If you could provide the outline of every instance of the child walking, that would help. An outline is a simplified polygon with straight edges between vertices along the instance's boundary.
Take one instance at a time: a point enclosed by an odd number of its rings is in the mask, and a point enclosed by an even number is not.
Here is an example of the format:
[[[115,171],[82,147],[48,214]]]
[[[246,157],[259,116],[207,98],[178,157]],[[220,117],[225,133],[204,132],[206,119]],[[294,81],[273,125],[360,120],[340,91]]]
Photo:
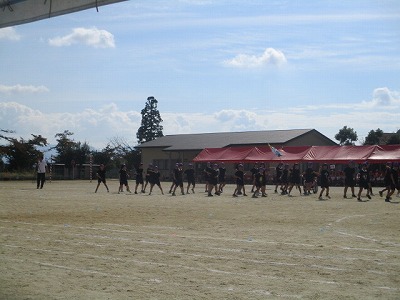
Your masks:
[[[125,164],[121,165],[121,168],[119,172],[120,182],[119,190],[118,193],[124,192],[123,191],[123,186],[125,185],[128,192],[131,193],[130,188],[129,190],[128,179],[129,174],[128,176],[127,168]]]
[[[101,183],[103,183],[107,190],[108,193],[109,191],[109,189],[106,183],[106,173],[104,164],[100,164],[99,168],[96,173],[97,179],[98,177],[98,182],[97,186],[95,190],[95,193],[97,193],[97,191]]]
[[[320,173],[321,187],[321,191],[319,196],[319,200],[323,200],[322,196],[324,191],[326,190],[326,197],[330,200],[329,191],[330,173],[328,169],[328,164],[324,163],[322,167],[322,169]]]

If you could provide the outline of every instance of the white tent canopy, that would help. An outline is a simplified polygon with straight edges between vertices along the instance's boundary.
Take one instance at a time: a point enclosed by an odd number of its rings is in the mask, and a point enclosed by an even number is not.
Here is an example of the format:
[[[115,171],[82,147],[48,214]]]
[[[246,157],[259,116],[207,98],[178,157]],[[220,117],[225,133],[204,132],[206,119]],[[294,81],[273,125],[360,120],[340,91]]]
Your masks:
[[[0,0],[0,28],[12,26],[27,23],[61,15],[75,12],[91,8],[97,8],[101,6],[124,1],[126,0],[49,0]]]

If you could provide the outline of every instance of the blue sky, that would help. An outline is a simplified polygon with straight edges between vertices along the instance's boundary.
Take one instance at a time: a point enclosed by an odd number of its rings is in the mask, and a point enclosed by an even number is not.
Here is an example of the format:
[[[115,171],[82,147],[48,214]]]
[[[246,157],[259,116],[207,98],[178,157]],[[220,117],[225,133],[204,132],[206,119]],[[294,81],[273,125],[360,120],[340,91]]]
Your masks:
[[[132,0],[81,12],[12,27],[0,29],[0,128],[16,130],[16,136],[28,137],[31,133],[44,135],[53,144],[55,134],[67,130],[74,132],[75,141],[87,141],[92,147],[103,148],[113,137],[122,137],[132,145],[136,145],[136,133],[141,121],[140,113],[148,96],[154,96],[158,101],[165,134],[309,128],[314,128],[331,138],[345,125],[354,128],[361,142],[370,130],[380,128],[385,132],[396,132],[400,127],[400,7],[398,0],[306,1],[224,1],[202,0],[150,1]]]

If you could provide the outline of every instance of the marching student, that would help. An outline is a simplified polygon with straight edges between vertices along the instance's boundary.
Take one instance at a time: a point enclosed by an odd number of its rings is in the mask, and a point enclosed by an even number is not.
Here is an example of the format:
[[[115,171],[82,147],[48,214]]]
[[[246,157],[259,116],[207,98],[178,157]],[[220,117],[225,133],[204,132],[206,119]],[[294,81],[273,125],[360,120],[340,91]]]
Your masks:
[[[330,199],[329,192],[329,184],[331,179],[330,177],[330,173],[328,169],[328,164],[324,163],[322,167],[322,169],[320,173],[320,178],[321,184],[320,182],[321,187],[321,191],[319,196],[319,200],[320,200],[324,199],[322,197],[324,191],[326,190],[326,196],[329,200]]]
[[[312,163],[308,163],[308,166],[306,170],[303,175],[305,180],[304,195],[310,195],[311,193],[311,189],[313,185],[314,183],[315,185],[315,180],[317,176],[316,172],[312,169],[313,165]]]
[[[168,193],[171,194],[175,187],[176,190],[176,181],[175,176],[177,171],[179,167],[179,163],[177,162],[175,165],[175,166],[171,174],[172,178],[172,183],[171,185]]]
[[[211,170],[210,169],[208,174],[209,178],[208,193],[208,197],[212,197],[212,191],[214,188],[215,192],[214,194],[219,196],[220,194],[220,193],[217,188],[218,184],[218,179],[219,173],[218,164],[214,164],[212,169]]]
[[[164,194],[160,181],[160,179],[161,175],[158,169],[158,166],[154,166],[152,170],[150,170],[149,179],[150,187],[149,196],[152,193],[154,185],[157,185],[159,188],[163,196]]]
[[[233,197],[238,197],[238,194],[242,192],[240,191],[243,190],[243,196],[247,196],[245,192],[244,180],[244,176],[245,174],[243,171],[243,165],[241,164],[239,164],[235,173],[234,176],[236,179],[236,187],[233,194]]]
[[[399,162],[394,162],[393,165],[393,175],[395,183],[395,187],[397,190],[398,191],[396,197],[400,197],[400,186],[399,169]]]
[[[191,191],[192,189],[192,193],[195,193],[194,189],[195,187],[195,171],[192,163],[190,163],[188,164],[189,168],[184,171],[184,174],[186,174],[187,180],[187,194],[189,194],[189,190],[190,186],[192,186]]]
[[[122,164],[120,169],[119,174],[120,184],[118,193],[119,193],[123,192],[123,188],[124,184],[126,186],[126,190],[130,193],[131,193],[130,188],[129,190],[128,179],[129,175],[127,171],[127,168],[125,164]]]
[[[358,194],[357,199],[359,202],[363,202],[363,200],[361,198],[361,194],[364,189],[368,190],[366,195],[368,199],[371,199],[369,185],[369,181],[370,181],[369,177],[369,173],[367,167],[367,163],[363,163],[360,170],[359,171],[358,175],[359,185],[359,190]]]
[[[273,192],[277,193],[278,192],[277,190],[278,186],[281,186],[281,192],[282,190],[282,178],[284,167],[282,162],[280,162],[276,168],[275,171],[276,169],[275,187],[275,191]]]
[[[261,192],[262,197],[267,197],[266,192],[265,194],[266,180],[266,172],[264,167],[260,167],[258,171],[255,175],[255,184],[256,188],[252,196],[252,198],[257,198],[260,192]]]
[[[226,169],[224,163],[225,162],[221,162],[219,169],[219,174],[218,179],[219,185],[219,189],[218,189],[220,193],[222,193],[224,188],[226,184],[226,178],[225,180],[226,173]]]
[[[292,197],[291,192],[294,186],[299,190],[301,196],[301,175],[298,163],[295,163],[292,168],[290,174],[289,182],[288,195],[290,197]]]
[[[145,192],[148,184],[149,184],[150,180],[150,176],[153,170],[153,164],[149,164],[147,170],[146,168],[145,183],[143,190],[143,194]]]
[[[212,169],[211,164],[211,162],[207,162],[207,164],[204,170],[203,171],[205,183],[205,193],[208,193],[209,189],[209,173],[210,173]]]
[[[282,172],[281,182],[282,184],[282,190],[281,195],[286,195],[288,193],[289,179],[289,164],[285,164],[284,168]]]
[[[133,193],[137,194],[137,190],[139,185],[141,185],[141,193],[144,193],[144,185],[143,174],[144,170],[143,167],[143,163],[140,163],[138,167],[136,169],[136,177],[135,179],[136,183],[135,188],[135,192]]]
[[[344,168],[345,180],[344,194],[343,198],[347,198],[347,192],[348,188],[350,188],[352,193],[352,197],[356,198],[355,191],[355,178],[356,170],[353,162],[349,162],[345,169]]]
[[[96,173],[97,179],[98,179],[98,183],[96,189],[95,188],[95,192],[96,194],[101,183],[103,183],[107,190],[108,193],[109,191],[109,189],[106,183],[106,173],[104,164],[100,164],[99,168]]]
[[[172,192],[172,196],[176,196],[175,192],[178,186],[179,186],[181,190],[181,194],[184,195],[183,180],[183,164],[181,163],[179,163],[177,167],[177,168],[174,169],[173,179],[174,183],[174,187]]]
[[[255,162],[255,163],[252,169],[250,169],[252,182],[252,187],[251,192],[253,193],[256,186],[255,183],[255,176],[258,172],[259,171],[258,168],[259,170],[258,162]]]
[[[390,197],[394,192],[396,188],[396,182],[394,178],[394,173],[392,167],[391,169],[391,164],[390,162],[386,163],[386,164],[384,176],[384,181],[385,187],[383,190],[379,191],[379,195],[382,197],[383,196],[383,192],[387,191],[385,201],[388,202],[390,201]]]
[[[393,163],[392,167],[390,167],[390,163],[388,163],[387,166],[385,174],[385,184],[387,192],[385,200],[385,202],[390,202],[391,197],[394,193],[396,189],[397,187],[398,189],[398,163]],[[378,192],[381,196],[382,192],[382,191]]]

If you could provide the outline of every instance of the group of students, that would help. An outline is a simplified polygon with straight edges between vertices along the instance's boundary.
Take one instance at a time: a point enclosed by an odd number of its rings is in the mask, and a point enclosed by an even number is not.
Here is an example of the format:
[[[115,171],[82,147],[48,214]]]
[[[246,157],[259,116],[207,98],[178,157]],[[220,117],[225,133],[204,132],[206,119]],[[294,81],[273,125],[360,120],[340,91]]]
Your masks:
[[[281,194],[291,196],[291,192],[294,185],[298,189],[301,195],[301,185],[304,189],[304,195],[310,195],[312,190],[317,186],[317,179],[319,176],[321,189],[319,197],[321,201],[324,191],[326,197],[330,200],[329,192],[329,188],[331,180],[330,175],[329,165],[324,163],[319,172],[313,170],[311,162],[301,175],[298,163],[295,163],[291,169],[288,164],[280,163],[276,168],[276,179],[275,194],[280,185]],[[350,187],[352,193],[352,197],[357,198],[358,201],[363,202],[361,197],[364,190],[366,191],[366,196],[369,200],[373,196],[372,187],[368,162],[365,162],[360,165],[357,172],[354,162],[349,162],[344,170],[345,180],[344,194],[343,198],[347,198],[347,192]],[[385,188],[378,193],[382,198],[386,191],[385,201],[390,202],[392,196],[397,188],[398,192],[396,196],[400,196],[399,169],[399,163],[395,162],[386,164],[384,180],[385,184]],[[358,183],[359,189],[357,194],[355,194],[355,187]],[[302,185],[302,178],[304,181]]]
[[[160,179],[161,175],[157,167],[150,164],[146,171],[145,180],[143,175],[144,171],[143,167],[143,163],[139,163],[141,164],[135,169],[136,173],[136,182],[134,194],[138,194],[138,187],[141,186],[140,192],[144,194],[148,185],[150,185],[149,196],[151,194],[155,185],[158,186],[162,194],[164,194],[161,184]],[[126,164],[122,164],[119,171],[119,183],[118,193],[122,193],[125,186],[127,192],[131,193],[131,191],[128,182],[129,175]],[[96,193],[101,183],[103,183],[109,193],[109,189],[106,182],[106,173],[104,164],[100,164],[99,168],[96,173],[98,183],[96,187],[95,192]]]
[[[347,192],[350,187],[352,193],[352,197],[357,197],[357,201],[364,201],[361,199],[361,195],[364,190],[366,191],[366,196],[369,200],[374,195],[372,190],[371,177],[371,173],[368,162],[363,162],[356,173],[355,163],[351,162],[344,168],[345,178],[344,198],[347,198]],[[395,192],[397,188],[398,192],[397,195],[399,198],[400,194],[399,169],[399,163],[397,162],[392,163],[388,162],[385,167],[384,176],[384,182],[385,188],[379,191],[379,195],[383,197],[385,191],[386,193],[385,198],[385,202],[390,202],[392,196]],[[355,195],[354,188],[358,180],[359,190],[357,196]]]
[[[316,193],[319,177],[319,184],[321,188],[318,199],[323,200],[324,192],[326,198],[330,199],[329,191],[331,179],[329,165],[325,162],[318,171],[314,171],[312,162],[308,164],[304,172],[301,172],[299,163],[294,163],[290,169],[289,164],[279,163],[276,168],[275,185],[275,193],[278,193],[278,186],[282,194],[291,197],[293,188],[298,189],[300,195],[309,195],[313,192]],[[347,191],[351,190],[351,196],[360,201],[364,190],[366,191],[366,196],[369,200],[373,196],[369,171],[367,162],[361,164],[357,170],[354,162],[349,162],[343,171],[345,175],[344,198],[347,198]],[[203,171],[205,182],[205,191],[209,197],[221,195],[226,183],[226,169],[223,161],[219,164],[208,162]],[[195,193],[196,180],[194,167],[192,163],[188,163],[188,167],[185,171],[182,163],[176,163],[172,173],[172,183],[168,192],[175,197],[177,188],[184,196],[184,175],[187,179],[186,194]],[[134,194],[138,194],[138,187],[140,193],[145,193],[148,185],[150,186],[149,195],[153,192],[154,185],[158,186],[162,194],[164,194],[160,181],[161,176],[157,166],[150,164],[145,172],[142,162],[136,169]],[[266,188],[268,176],[268,171],[264,163],[255,163],[250,171],[252,183],[251,193],[253,198],[262,197],[267,197]],[[385,192],[385,201],[389,203],[393,194],[398,190],[397,196],[400,196],[399,169],[399,163],[386,163],[385,174],[385,188],[378,193],[382,198]],[[236,198],[240,195],[247,196],[245,186],[245,174],[243,164],[236,164],[234,175],[236,186],[232,196]],[[127,192],[131,192],[128,183],[129,176],[126,165],[121,165],[119,173],[120,183],[118,193],[124,192],[122,187],[126,187]],[[95,193],[102,182],[109,192],[106,182],[104,165],[100,165],[97,175],[98,182]],[[359,187],[358,194],[354,194],[357,183]]]

